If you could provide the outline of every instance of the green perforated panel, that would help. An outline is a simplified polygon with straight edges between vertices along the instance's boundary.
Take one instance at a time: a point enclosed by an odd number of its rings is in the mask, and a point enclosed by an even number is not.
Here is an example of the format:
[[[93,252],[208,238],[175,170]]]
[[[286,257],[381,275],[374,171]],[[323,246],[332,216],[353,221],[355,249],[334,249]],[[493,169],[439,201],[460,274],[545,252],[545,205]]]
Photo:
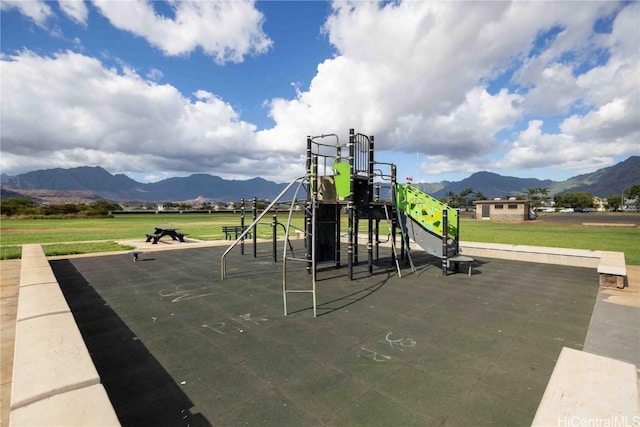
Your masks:
[[[396,184],[396,195],[398,208],[403,211],[410,217],[420,224],[426,229],[440,236],[444,235],[442,216],[442,212],[446,209],[448,213],[448,237],[456,239],[457,233],[457,221],[458,211],[454,209],[407,183],[408,184]]]

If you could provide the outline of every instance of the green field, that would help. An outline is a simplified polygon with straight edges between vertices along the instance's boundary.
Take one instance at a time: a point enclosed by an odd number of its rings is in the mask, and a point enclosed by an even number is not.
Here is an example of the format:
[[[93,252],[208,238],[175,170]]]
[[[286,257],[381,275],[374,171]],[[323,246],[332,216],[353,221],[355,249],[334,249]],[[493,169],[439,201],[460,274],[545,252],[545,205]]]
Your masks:
[[[221,225],[240,225],[240,215],[231,213],[215,213],[211,214],[151,214],[119,215],[112,218],[86,219],[53,219],[21,220],[3,219],[0,224],[0,258],[5,259],[20,257],[20,245],[28,243],[42,243],[47,255],[61,255],[77,253],[89,253],[132,249],[115,244],[115,240],[144,239],[145,233],[153,232],[154,226],[176,226],[190,238],[205,240],[219,240],[224,238]],[[590,227],[578,225],[552,225],[535,222],[512,224],[462,219],[460,226],[461,240],[466,241],[516,244],[625,252],[627,265],[640,265],[640,227]],[[273,214],[267,214],[258,226],[258,238],[271,238],[272,232],[271,223]],[[297,213],[292,225],[303,229],[303,216]],[[277,217],[279,222],[286,222],[287,212],[280,212]],[[366,233],[367,221],[360,221],[361,233]],[[380,234],[387,235],[386,222],[382,221]],[[244,218],[247,225],[251,223],[251,213]],[[346,232],[346,217],[341,228]],[[277,231],[282,236],[282,228]]]

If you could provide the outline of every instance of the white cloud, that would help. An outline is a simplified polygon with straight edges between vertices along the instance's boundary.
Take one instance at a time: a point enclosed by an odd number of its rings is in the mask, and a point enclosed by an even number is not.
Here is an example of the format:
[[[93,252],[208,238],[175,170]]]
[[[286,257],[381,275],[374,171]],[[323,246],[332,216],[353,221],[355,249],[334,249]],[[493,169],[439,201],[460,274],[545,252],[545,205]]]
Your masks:
[[[266,103],[274,128],[259,131],[219,96],[204,89],[182,95],[173,85],[155,83],[163,77],[163,69],[149,68],[146,79],[126,64],[109,70],[97,59],[68,51],[48,58],[27,51],[2,59],[2,171],[18,170],[27,157],[37,156],[50,166],[100,164],[111,170],[172,173],[207,172],[234,178],[257,176],[283,181],[303,173],[305,136],[336,132],[345,140],[349,128],[376,136],[376,149],[426,155],[425,174],[481,170],[556,168],[566,170],[611,165],[614,156],[637,155],[640,136],[640,40],[638,29],[639,3],[587,2],[367,2],[336,2],[323,30],[338,53],[320,64],[308,88],[297,87],[294,99],[276,98]],[[173,2],[174,18],[158,16],[151,3],[98,1],[95,6],[117,27],[139,35],[169,55],[185,55],[199,47],[219,62],[240,61],[248,54],[266,52],[271,42],[261,29],[263,18],[251,2]],[[595,20],[621,9],[610,34],[593,34]],[[513,89],[490,90],[486,83],[512,74]],[[536,45],[538,36],[555,27],[561,31],[543,47]],[[587,67],[597,49],[607,52]]]
[[[99,164],[116,171],[125,170],[180,172],[188,171],[197,172],[213,170],[238,174],[234,168],[241,157],[251,167],[245,173],[276,177],[282,172],[264,160],[265,154],[255,143],[255,126],[241,120],[231,106],[213,94],[203,91],[196,92],[192,98],[186,98],[171,85],[160,85],[144,79],[131,70],[107,69],[96,59],[72,52],[61,53],[51,57],[41,57],[27,50],[14,56],[2,58],[2,156],[0,162],[3,172],[10,173],[20,165],[18,158],[43,158],[49,167],[74,165]]]
[[[421,153],[438,162],[433,171],[450,172],[466,168],[480,170],[492,166],[496,169],[517,165],[526,169],[541,164],[578,166],[587,163],[597,149],[611,164],[613,155],[638,154],[629,142],[637,138],[638,124],[638,36],[637,20],[638,4],[628,5],[615,21],[613,35],[596,35],[592,31],[595,20],[613,13],[622,6],[612,3],[535,2],[517,3],[493,2],[423,2],[381,3],[352,1],[336,3],[324,29],[339,54],[321,64],[307,91],[299,90],[296,98],[272,100],[270,113],[277,126],[261,134],[285,151],[292,140],[300,140],[308,133],[346,132],[349,127],[375,136],[378,149]],[[510,92],[506,89],[492,95],[482,85],[514,67],[514,81],[528,88],[523,92]],[[581,109],[563,125],[563,133],[545,133],[543,123],[548,116],[566,114]],[[609,49],[612,59],[585,72],[578,70],[596,49]],[[543,47],[536,45],[537,36],[554,27],[562,28],[560,33]],[[516,129],[523,119],[537,118],[520,134]],[[514,140],[497,140],[500,131],[514,131]],[[563,61],[566,53],[572,53],[574,61]],[[617,99],[623,99],[625,108],[619,108]],[[527,57],[535,46],[537,56]],[[553,149],[562,143],[567,149]]]
[[[0,7],[2,10],[17,9],[22,14],[29,18],[40,27],[44,27],[47,19],[52,16],[53,13],[50,7],[42,0],[4,0],[0,3]]]
[[[149,80],[156,81],[156,82],[162,79],[164,75],[161,70],[160,70],[156,68],[151,68],[153,69],[150,69],[146,76]]]
[[[86,25],[87,20],[88,16],[88,10],[83,0],[58,0],[59,5],[62,11],[73,20],[80,24]]]
[[[578,89],[579,98],[584,110],[562,119],[558,126],[559,133],[544,133],[542,120],[531,121],[527,129],[519,134],[505,156],[505,166],[517,168],[538,167],[551,167],[583,171],[613,164],[614,156],[639,155],[640,124],[640,42],[637,16],[640,12],[640,5],[635,3],[622,10],[615,21],[612,34],[604,36],[601,44],[609,46],[609,60],[574,78],[570,85]],[[540,94],[555,100],[562,99],[562,90],[554,91],[543,84]]]
[[[171,6],[175,15],[173,19],[160,15],[154,10],[153,2],[145,0],[115,1],[107,0],[96,0],[94,3],[99,10],[115,27],[145,38],[149,43],[163,51],[167,55],[186,55],[200,47],[206,54],[212,56],[218,63],[233,62],[242,62],[244,57],[249,54],[261,54],[267,51],[273,42],[262,32],[263,14],[254,7],[254,2],[250,0],[217,2],[209,1],[193,1],[171,2]]]

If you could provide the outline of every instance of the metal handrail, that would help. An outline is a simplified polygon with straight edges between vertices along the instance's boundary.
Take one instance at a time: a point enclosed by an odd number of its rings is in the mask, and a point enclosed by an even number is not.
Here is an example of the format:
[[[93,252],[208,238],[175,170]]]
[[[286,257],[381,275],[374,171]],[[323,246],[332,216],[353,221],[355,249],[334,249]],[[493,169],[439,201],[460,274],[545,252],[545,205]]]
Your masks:
[[[255,226],[271,209],[289,190],[295,183],[301,180],[307,179],[309,175],[305,175],[295,179],[283,189],[281,193],[274,199],[268,207],[264,209],[260,215],[254,220],[226,250],[221,257],[221,279],[224,280],[226,273],[226,256]]]

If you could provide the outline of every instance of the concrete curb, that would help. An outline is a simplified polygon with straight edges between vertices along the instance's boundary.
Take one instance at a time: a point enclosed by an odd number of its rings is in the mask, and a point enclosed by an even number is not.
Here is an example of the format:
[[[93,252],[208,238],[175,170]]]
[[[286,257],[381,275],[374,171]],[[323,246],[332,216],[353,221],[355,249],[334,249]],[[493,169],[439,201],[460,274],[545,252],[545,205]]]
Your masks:
[[[640,420],[640,411],[638,403],[638,391],[636,367],[632,364],[564,347],[559,357],[531,426],[576,425],[636,425]]]
[[[10,426],[61,425],[119,425],[118,419],[104,388],[72,314],[40,244],[23,245],[16,324],[10,409]]]

